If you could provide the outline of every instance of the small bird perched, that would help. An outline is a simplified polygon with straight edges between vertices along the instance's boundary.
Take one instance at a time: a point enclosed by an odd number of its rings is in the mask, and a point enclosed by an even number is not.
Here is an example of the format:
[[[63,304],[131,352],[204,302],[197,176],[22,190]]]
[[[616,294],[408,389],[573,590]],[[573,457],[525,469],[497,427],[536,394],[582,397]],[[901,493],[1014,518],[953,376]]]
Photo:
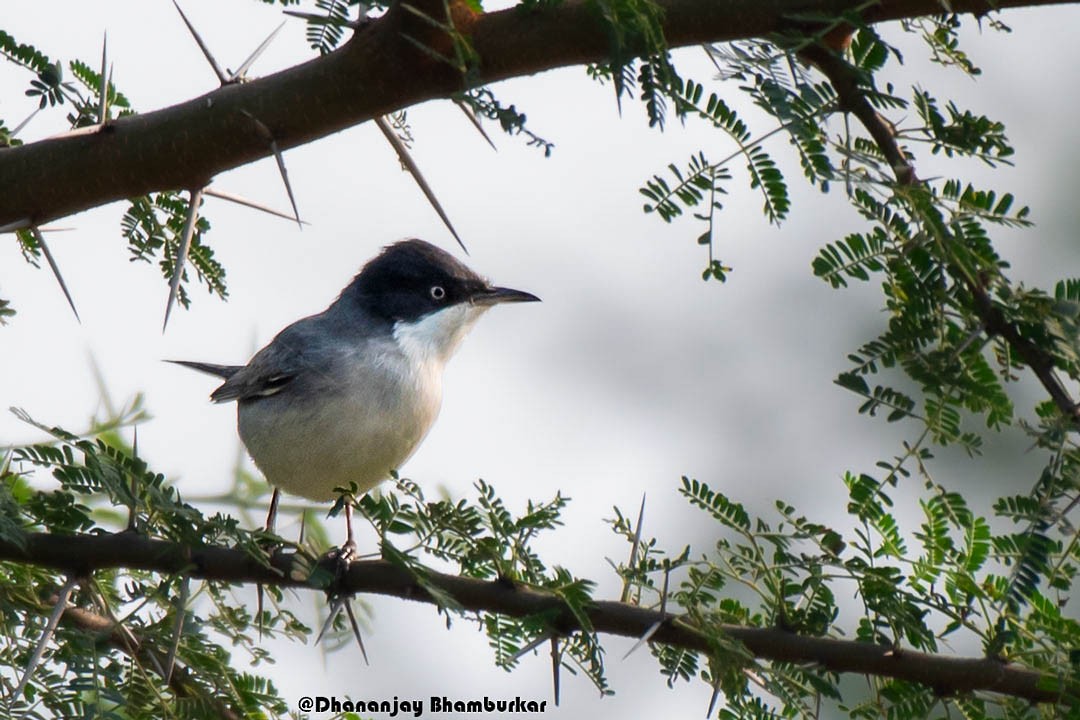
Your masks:
[[[214,402],[238,401],[238,431],[254,462],[274,488],[266,529],[272,530],[280,490],[323,502],[336,496],[334,489],[354,484],[364,493],[385,479],[412,455],[431,427],[440,409],[442,369],[470,328],[485,311],[498,303],[539,301],[531,293],[493,286],[450,255],[426,242],[411,238],[388,246],[368,263],[325,311],[290,324],[244,366],[172,361],[226,379],[210,396]],[[348,547],[352,545],[351,504],[347,504]]]

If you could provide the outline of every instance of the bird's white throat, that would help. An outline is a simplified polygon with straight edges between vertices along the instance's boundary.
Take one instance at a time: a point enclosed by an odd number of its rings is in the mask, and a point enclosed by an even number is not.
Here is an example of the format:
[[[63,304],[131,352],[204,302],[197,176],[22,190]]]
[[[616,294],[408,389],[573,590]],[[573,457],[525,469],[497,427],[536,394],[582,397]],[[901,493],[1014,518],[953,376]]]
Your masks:
[[[462,340],[474,324],[489,307],[465,302],[456,304],[425,316],[415,322],[397,321],[393,328],[393,337],[401,349],[412,361],[423,364],[434,362],[444,364],[454,353]]]

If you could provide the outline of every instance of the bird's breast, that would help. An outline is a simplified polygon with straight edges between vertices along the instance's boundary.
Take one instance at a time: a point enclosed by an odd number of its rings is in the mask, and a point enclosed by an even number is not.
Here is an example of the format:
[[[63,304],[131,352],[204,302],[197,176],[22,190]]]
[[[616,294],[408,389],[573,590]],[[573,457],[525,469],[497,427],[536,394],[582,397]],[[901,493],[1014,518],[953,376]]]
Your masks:
[[[441,403],[442,364],[434,360],[426,361],[403,354],[395,342],[342,353],[321,375],[299,378],[279,393],[240,405],[238,420],[240,434],[253,459],[271,484],[293,494],[316,500],[332,499],[335,487],[346,487],[355,482],[362,493],[384,480],[412,455],[436,419]]]

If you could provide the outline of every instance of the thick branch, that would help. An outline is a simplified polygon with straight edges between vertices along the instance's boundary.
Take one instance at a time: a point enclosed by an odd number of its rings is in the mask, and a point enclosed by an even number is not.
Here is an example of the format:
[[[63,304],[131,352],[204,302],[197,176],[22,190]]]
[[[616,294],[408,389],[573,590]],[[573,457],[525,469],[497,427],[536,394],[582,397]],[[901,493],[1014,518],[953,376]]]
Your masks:
[[[154,191],[203,187],[216,174],[270,155],[269,143],[259,124],[269,129],[279,148],[295,147],[400,108],[463,90],[461,75],[417,48],[406,36],[440,46],[447,38],[434,36],[430,27],[396,5],[383,18],[367,26],[336,52],[252,82],[229,85],[169,108],[111,121],[106,127],[0,150],[0,226],[25,220],[37,224],[114,201]],[[527,11],[516,8],[478,16],[459,28],[479,57],[476,81],[482,84],[565,66],[605,60],[609,41],[592,1],[566,0],[560,5]],[[671,47],[763,36],[784,29],[788,17],[801,13],[841,13],[863,2],[856,0],[656,0],[663,11],[665,35]],[[875,22],[942,12],[940,0],[883,0],[864,15]],[[951,0],[955,12],[987,12],[994,6],[1001,8],[1058,4],[1078,0]],[[438,18],[444,5],[433,0],[414,0],[410,3]]]
[[[758,659],[796,663],[812,663],[833,672],[867,674],[902,679],[927,686],[944,695],[986,690],[1035,702],[1080,704],[1080,688],[1074,683],[1061,687],[1058,679],[994,659],[982,658],[959,658],[888,648],[868,643],[799,635],[777,628],[758,628],[724,625],[719,628],[729,637],[739,641]],[[0,560],[34,564],[81,575],[103,568],[137,569],[168,574],[185,573],[195,578],[236,583],[257,583],[293,587],[311,587],[304,563],[296,563],[293,554],[278,554],[267,568],[242,551],[217,547],[193,548],[131,534],[71,535],[27,534],[25,548],[0,541]],[[543,613],[555,616],[553,626],[565,632],[576,628],[571,612],[557,596],[498,581],[489,582],[430,571],[425,579],[453,597],[464,609],[522,617]],[[611,601],[596,601],[587,612],[596,632],[640,638],[656,621],[665,621],[652,640],[707,653],[712,649],[706,635],[675,617],[632,605]],[[408,570],[385,561],[352,562],[339,588],[348,592],[364,592],[435,603]]]

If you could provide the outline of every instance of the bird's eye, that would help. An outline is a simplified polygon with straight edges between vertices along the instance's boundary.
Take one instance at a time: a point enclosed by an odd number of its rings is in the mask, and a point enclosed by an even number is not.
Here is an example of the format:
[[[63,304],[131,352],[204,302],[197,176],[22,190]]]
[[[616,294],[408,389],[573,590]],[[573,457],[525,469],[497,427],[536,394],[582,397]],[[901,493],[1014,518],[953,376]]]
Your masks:
[[[442,286],[436,285],[431,287],[429,292],[432,298],[437,301],[440,301],[445,298],[446,294],[445,290]]]

